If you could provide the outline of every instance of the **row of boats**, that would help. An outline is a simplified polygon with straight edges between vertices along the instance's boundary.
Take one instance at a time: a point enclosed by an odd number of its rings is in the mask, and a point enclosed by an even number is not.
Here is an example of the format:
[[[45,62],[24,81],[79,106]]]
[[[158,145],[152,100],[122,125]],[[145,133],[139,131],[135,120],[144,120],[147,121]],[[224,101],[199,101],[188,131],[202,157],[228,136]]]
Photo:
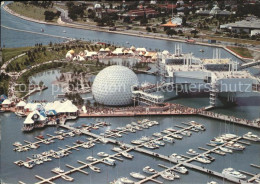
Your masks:
[[[173,181],[175,179],[179,179],[180,177],[180,176],[176,174],[173,170],[169,169],[165,170],[161,172],[160,173],[154,169],[149,166],[147,166],[143,168],[143,172],[147,174],[151,175],[159,173],[160,176],[164,179],[171,181]],[[125,177],[121,177],[123,178],[119,178],[119,179],[109,183],[113,184],[132,184],[135,182]],[[130,176],[136,179],[138,179],[142,180],[146,178],[146,176],[140,173],[136,172],[132,172],[131,171]],[[176,167],[175,170],[183,174],[189,173],[188,172],[188,171],[185,167],[181,166],[182,167]]]
[[[156,121],[151,121],[147,119],[143,119],[136,122],[132,122],[124,127],[118,127],[115,129],[107,130],[103,133],[99,134],[102,136],[107,137],[122,137],[122,133],[131,132],[131,133],[135,133],[137,131],[142,131],[143,129],[147,129],[155,125],[157,125],[160,123]]]

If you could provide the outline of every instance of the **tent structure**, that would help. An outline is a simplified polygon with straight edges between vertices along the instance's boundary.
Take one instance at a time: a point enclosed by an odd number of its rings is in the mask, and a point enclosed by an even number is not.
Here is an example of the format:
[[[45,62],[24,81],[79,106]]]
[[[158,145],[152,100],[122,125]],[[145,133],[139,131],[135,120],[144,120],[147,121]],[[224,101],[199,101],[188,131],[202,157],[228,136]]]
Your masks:
[[[23,101],[21,101],[15,106],[18,107],[25,107],[26,105],[27,104]]]
[[[11,105],[11,101],[9,99],[5,99],[2,103],[2,105]]]
[[[173,21],[169,21],[168,23],[160,25],[162,27],[177,27],[178,25],[179,24],[173,23],[171,22]]]
[[[141,52],[139,51],[146,52],[146,48],[137,48],[136,51]]]
[[[165,55],[169,54],[169,51],[165,50],[161,53]]]
[[[117,55],[122,55],[123,53],[123,48],[116,48],[112,53],[112,54]]]
[[[43,109],[42,108],[42,105],[39,103],[27,103],[24,107],[25,110],[28,111],[34,111],[38,109],[39,110]]]

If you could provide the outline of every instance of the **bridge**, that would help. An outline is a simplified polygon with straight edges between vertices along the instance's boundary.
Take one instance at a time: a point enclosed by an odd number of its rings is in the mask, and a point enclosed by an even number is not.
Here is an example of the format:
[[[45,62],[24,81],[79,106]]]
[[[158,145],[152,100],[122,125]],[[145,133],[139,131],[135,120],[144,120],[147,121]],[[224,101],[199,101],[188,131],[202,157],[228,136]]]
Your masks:
[[[242,69],[248,68],[254,66],[260,65],[260,60],[256,61],[254,61],[242,64],[240,67],[240,71]]]

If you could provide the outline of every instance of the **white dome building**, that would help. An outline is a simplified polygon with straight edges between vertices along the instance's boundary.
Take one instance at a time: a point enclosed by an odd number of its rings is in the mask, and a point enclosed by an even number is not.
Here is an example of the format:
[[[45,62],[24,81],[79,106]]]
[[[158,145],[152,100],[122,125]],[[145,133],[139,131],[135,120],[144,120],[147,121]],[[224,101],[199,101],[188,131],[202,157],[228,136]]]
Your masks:
[[[138,79],[136,75],[133,71],[126,67],[117,65],[115,65],[106,68],[99,72],[94,81],[92,88],[92,92],[95,99],[98,103],[110,106],[119,106],[128,105],[132,103],[132,92],[131,87],[138,84]]]

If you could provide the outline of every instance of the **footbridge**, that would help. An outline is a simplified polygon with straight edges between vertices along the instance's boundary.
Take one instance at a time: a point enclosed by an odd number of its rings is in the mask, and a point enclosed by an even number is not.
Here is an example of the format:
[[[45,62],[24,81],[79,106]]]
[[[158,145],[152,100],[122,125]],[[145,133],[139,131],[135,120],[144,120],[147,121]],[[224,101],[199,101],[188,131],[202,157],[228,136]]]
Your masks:
[[[240,67],[240,69],[243,69],[248,68],[254,66],[260,65],[260,60],[256,61],[254,61],[242,64]]]

